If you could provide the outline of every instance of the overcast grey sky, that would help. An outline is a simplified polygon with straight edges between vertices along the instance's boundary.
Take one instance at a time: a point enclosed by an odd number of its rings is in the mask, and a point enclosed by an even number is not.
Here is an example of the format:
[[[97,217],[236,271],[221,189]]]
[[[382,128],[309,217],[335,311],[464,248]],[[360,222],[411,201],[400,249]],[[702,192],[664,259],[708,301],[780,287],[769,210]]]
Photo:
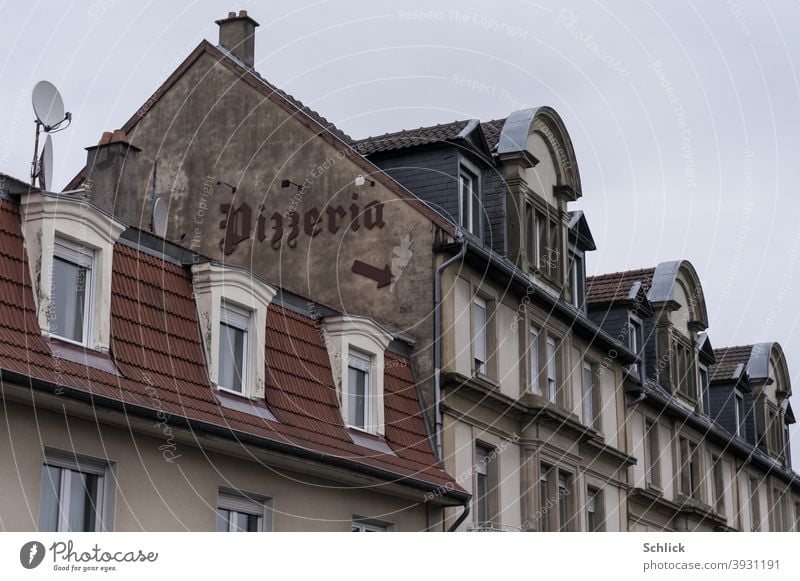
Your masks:
[[[86,146],[96,143],[102,131],[120,127],[204,36],[216,45],[216,19],[244,7],[260,24],[256,44],[257,70],[272,82],[309,104],[354,137],[466,118],[493,119],[520,108],[547,104],[561,113],[575,144],[585,197],[575,206],[585,210],[599,248],[589,258],[589,274],[639,267],[677,258],[691,259],[703,279],[714,347],[777,339],[784,347],[800,394],[800,337],[796,296],[800,287],[800,204],[796,184],[800,183],[800,87],[796,66],[800,52],[800,3],[740,0],[635,2],[549,1],[380,2],[271,0],[267,2],[206,1],[189,3],[100,1],[1,2],[3,41],[0,51],[0,171],[25,178],[34,147],[30,91],[36,80],[47,79],[58,85],[75,120],[70,129],[55,136],[55,187],[61,189],[83,164]],[[794,466],[800,466],[800,432],[793,431]]]

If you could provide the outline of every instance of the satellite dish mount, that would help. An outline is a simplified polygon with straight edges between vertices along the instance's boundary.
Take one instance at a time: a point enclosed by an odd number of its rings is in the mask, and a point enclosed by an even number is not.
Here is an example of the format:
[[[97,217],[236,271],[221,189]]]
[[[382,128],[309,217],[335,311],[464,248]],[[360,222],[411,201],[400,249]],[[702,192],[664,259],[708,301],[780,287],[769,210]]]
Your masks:
[[[48,135],[66,129],[71,124],[72,116],[70,112],[65,112],[62,97],[54,85],[47,81],[40,81],[35,85],[32,95],[32,104],[36,118],[35,122],[36,126],[34,153],[31,172],[31,185],[35,186],[37,176],[44,187],[49,187],[53,184],[46,183],[50,180],[45,178],[42,165],[39,162],[39,144],[40,134],[43,129]],[[48,171],[52,171],[52,161],[50,160]],[[48,154],[52,156],[52,148]]]

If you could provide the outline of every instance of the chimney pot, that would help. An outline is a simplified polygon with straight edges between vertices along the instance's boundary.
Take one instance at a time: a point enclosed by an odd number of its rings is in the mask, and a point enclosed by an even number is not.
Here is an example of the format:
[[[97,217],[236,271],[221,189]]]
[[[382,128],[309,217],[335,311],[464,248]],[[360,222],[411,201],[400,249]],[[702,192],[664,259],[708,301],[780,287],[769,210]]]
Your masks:
[[[125,131],[121,129],[118,129],[113,132],[112,141],[117,142],[123,142],[127,141],[127,137]]]
[[[237,16],[235,12],[228,12],[228,18],[215,21],[219,28],[219,45],[228,51],[247,66],[252,69],[254,65],[255,39],[255,28],[260,25],[247,14],[247,10],[241,10]]]
[[[99,139],[98,145],[103,145],[111,142],[113,136],[113,132],[107,131],[102,133],[100,140]]]

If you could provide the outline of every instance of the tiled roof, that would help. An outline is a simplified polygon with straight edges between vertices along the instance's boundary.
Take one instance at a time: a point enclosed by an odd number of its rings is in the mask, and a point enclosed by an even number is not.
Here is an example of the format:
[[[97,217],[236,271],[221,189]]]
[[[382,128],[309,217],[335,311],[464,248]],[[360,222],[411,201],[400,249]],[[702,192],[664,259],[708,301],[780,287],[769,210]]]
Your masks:
[[[404,130],[354,141],[354,148],[363,155],[414,147],[455,139],[467,124],[467,120],[449,122],[448,123],[408,130]]]
[[[454,485],[452,479],[438,468],[427,434],[408,360],[387,350],[385,357],[385,443],[393,453],[356,445],[343,424],[323,336],[312,319],[277,305],[269,306],[266,336],[267,383],[266,405],[278,421],[220,405],[207,375],[189,270],[118,242],[114,249],[111,310],[111,345],[108,366],[85,364],[52,355],[52,343],[42,336],[33,305],[33,295],[19,220],[18,205],[0,199],[0,369],[128,405],[133,405],[242,434],[247,434],[389,472],[392,478],[406,477],[433,487]],[[119,374],[109,371],[115,364]]]
[[[655,268],[646,268],[642,269],[611,273],[587,278],[587,305],[599,305],[628,300],[633,286],[636,282],[640,282],[644,291],[648,292],[652,284]]]
[[[710,366],[709,370],[710,376],[710,381],[715,382],[731,381],[738,366],[741,365],[746,368],[749,362],[753,348],[752,345],[739,346],[720,348],[716,348],[714,352],[716,363]]]
[[[455,139],[468,124],[470,120],[460,120],[447,123],[379,135],[353,141],[354,147],[363,155],[385,152],[449,141]],[[482,123],[481,126],[491,151],[497,146],[500,132],[506,119],[498,119]]]

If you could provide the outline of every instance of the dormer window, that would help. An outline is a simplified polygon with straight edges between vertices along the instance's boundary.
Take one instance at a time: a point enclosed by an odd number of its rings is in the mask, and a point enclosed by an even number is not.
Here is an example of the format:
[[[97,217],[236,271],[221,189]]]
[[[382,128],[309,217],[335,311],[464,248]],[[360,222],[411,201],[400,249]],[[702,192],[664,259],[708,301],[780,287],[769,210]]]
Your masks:
[[[194,295],[200,323],[210,381],[219,389],[255,399],[264,397],[266,379],[265,356],[265,337],[268,306],[277,291],[252,273],[240,268],[212,262],[195,264],[192,268]]]
[[[21,198],[22,226],[38,322],[43,335],[83,345],[87,349],[107,352],[110,346],[111,314],[111,286],[114,245],[126,226],[97,208],[88,200],[80,196],[38,192],[25,195]]]
[[[92,272],[94,261],[94,250],[62,238],[56,238],[54,243],[52,298],[50,314],[50,333],[62,339],[85,345],[90,343],[92,291]]]
[[[585,296],[585,275],[584,254],[576,249],[570,248],[570,284],[572,305],[581,310],[584,310]]]
[[[219,372],[218,385],[222,388],[246,395],[249,384],[249,363],[248,359],[251,316],[249,312],[234,305],[223,302],[220,315],[219,364]]]
[[[384,352],[393,338],[377,324],[368,318],[345,315],[324,318],[323,330],[329,354],[344,424],[348,427],[378,435],[384,435]]]

